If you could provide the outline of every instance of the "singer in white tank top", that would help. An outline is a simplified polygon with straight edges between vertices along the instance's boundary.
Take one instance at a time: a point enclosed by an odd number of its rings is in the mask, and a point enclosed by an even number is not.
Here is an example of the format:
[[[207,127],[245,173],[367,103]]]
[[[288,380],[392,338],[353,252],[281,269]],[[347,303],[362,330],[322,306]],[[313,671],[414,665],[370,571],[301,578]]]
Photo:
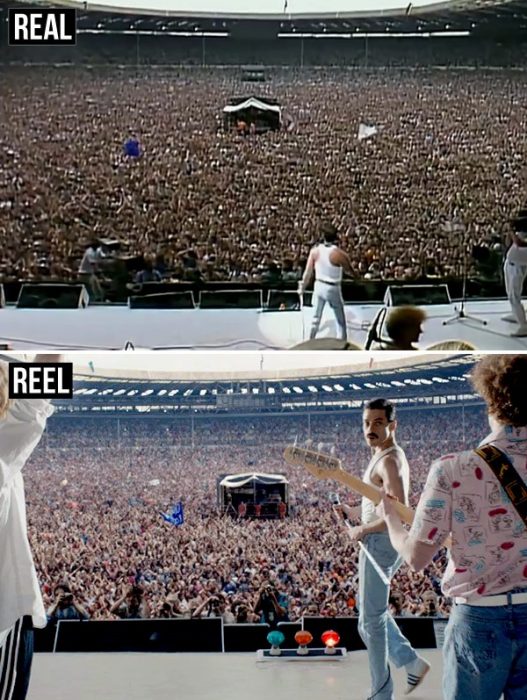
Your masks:
[[[328,224],[323,228],[324,242],[313,247],[309,255],[305,271],[298,290],[300,295],[315,276],[313,300],[313,316],[309,339],[314,339],[318,332],[326,303],[332,308],[336,321],[336,337],[340,340],[347,340],[347,328],[341,286],[343,272],[354,275],[349,256],[336,245],[337,237],[337,232],[334,226]]]
[[[372,481],[371,475],[376,466],[389,454],[393,454],[400,463],[400,476],[402,480],[405,498],[405,503],[408,500],[410,479],[409,474],[409,466],[404,452],[399,445],[395,444],[383,450],[380,453],[374,454],[367,467],[362,479],[366,483],[378,487],[378,482]],[[368,499],[363,498],[361,502],[361,520],[362,524],[369,524],[379,519],[376,513],[376,507],[374,503]]]
[[[388,611],[389,583],[399,568],[401,560],[391,544],[385,524],[376,514],[373,503],[363,498],[361,505],[361,524],[348,531],[352,541],[361,541],[362,547],[359,556],[359,632],[368,650],[371,683],[370,698],[377,700],[393,700],[393,682],[390,669],[390,663],[399,668],[405,666],[407,674],[408,688],[413,688],[420,684],[429,667],[426,661],[420,658],[401,631]],[[363,433],[367,444],[372,450],[372,457],[363,475],[364,482],[383,489],[388,494],[407,504],[409,491],[409,467],[404,452],[395,441],[396,422],[394,406],[389,401],[379,399],[367,404],[363,413]],[[371,557],[384,574],[382,579],[371,562]]]

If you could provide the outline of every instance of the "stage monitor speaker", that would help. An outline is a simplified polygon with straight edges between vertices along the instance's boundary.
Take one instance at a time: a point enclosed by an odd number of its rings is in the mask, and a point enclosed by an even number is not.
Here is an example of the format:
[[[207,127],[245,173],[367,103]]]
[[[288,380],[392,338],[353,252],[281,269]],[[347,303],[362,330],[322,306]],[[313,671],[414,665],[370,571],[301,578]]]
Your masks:
[[[307,340],[289,348],[289,350],[325,351],[332,350],[340,351],[359,350],[364,350],[360,345],[347,341],[334,338],[317,338],[315,339]]]
[[[42,283],[36,283],[32,284],[22,284],[16,306],[17,308],[62,309],[87,308],[89,302],[89,296],[85,286],[81,284],[64,284]]]
[[[131,296],[128,300],[129,309],[194,309],[195,305],[193,293],[189,291],[184,292],[169,292],[152,294],[148,294],[140,296]]]
[[[75,620],[59,620],[55,648],[55,652],[80,652],[84,653],[99,652],[150,652],[163,653],[186,652],[211,652],[220,653],[223,649],[221,618],[207,618],[203,619],[144,619],[79,621]]]
[[[391,285],[387,287],[384,298],[384,304],[387,306],[409,306],[446,305],[452,304],[447,284],[439,284],[437,285]]]
[[[218,309],[237,308],[241,309],[252,308],[256,308],[261,309],[263,305],[262,301],[263,299],[262,290],[225,290],[201,291],[199,307],[203,309]]]

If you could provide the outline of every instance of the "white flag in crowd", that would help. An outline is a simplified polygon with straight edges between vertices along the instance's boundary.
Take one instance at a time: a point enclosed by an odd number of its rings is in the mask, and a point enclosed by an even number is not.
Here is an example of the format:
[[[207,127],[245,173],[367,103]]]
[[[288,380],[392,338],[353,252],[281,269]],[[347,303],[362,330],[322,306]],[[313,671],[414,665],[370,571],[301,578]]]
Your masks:
[[[359,127],[358,137],[359,141],[361,141],[372,137],[378,133],[378,128],[375,126],[369,126],[363,123],[361,123]]]

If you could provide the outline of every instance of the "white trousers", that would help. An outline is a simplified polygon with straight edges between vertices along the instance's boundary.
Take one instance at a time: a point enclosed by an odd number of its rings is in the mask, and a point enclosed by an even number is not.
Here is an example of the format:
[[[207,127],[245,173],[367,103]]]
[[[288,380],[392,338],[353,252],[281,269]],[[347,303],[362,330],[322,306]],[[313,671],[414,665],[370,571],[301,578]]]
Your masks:
[[[513,315],[520,326],[527,325],[526,313],[522,303],[522,295],[524,282],[527,275],[527,265],[510,262],[506,260],[504,266],[504,277],[507,296],[510,303]]]
[[[20,620],[9,630],[0,632],[0,700],[12,700],[14,696],[15,686],[17,675],[17,669],[19,657],[22,632],[22,620]]]
[[[347,340],[347,330],[343,299],[340,284],[336,285],[327,284],[321,281],[316,281],[314,286],[313,303],[313,316],[310,334],[310,339],[315,338],[319,328],[322,316],[326,303],[331,307],[336,317],[337,331],[336,337],[341,340]]]

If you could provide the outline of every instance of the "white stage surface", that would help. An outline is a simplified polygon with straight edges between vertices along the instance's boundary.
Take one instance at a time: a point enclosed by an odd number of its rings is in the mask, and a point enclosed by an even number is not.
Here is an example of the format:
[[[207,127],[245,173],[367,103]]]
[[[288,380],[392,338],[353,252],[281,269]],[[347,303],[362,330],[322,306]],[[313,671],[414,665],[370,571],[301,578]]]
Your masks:
[[[81,653],[39,654],[35,656],[28,700],[91,700],[98,698],[102,700],[172,700],[176,699],[215,700],[219,698],[262,700],[297,700],[301,698],[326,698],[330,700],[360,700],[367,697],[369,688],[369,675],[366,651],[351,652],[343,661],[322,663],[274,661],[266,663],[256,663],[256,653],[202,654],[167,654]],[[442,659],[440,651],[427,649],[420,653],[431,662],[432,667],[422,685],[410,696],[415,700],[441,700]],[[404,698],[405,680],[404,670],[394,670],[395,698]]]
[[[126,306],[111,305],[72,310],[3,308],[0,312],[0,342],[8,342],[13,350],[49,348],[120,350],[130,341],[136,348],[160,349],[277,350],[286,349],[308,338],[313,310],[264,312],[252,309],[182,310],[130,309]],[[527,338],[511,338],[510,333],[518,326],[501,320],[501,316],[511,312],[507,300],[468,302],[466,312],[487,321],[486,326],[467,319],[444,326],[443,321],[453,314],[455,305],[433,306],[424,307],[428,315],[420,345],[421,349],[444,340],[462,340],[470,342],[479,350],[527,351]],[[346,306],[349,340],[364,346],[368,327],[380,308],[379,305],[353,305]],[[326,308],[318,337],[330,337],[335,335],[335,325],[330,308]]]

